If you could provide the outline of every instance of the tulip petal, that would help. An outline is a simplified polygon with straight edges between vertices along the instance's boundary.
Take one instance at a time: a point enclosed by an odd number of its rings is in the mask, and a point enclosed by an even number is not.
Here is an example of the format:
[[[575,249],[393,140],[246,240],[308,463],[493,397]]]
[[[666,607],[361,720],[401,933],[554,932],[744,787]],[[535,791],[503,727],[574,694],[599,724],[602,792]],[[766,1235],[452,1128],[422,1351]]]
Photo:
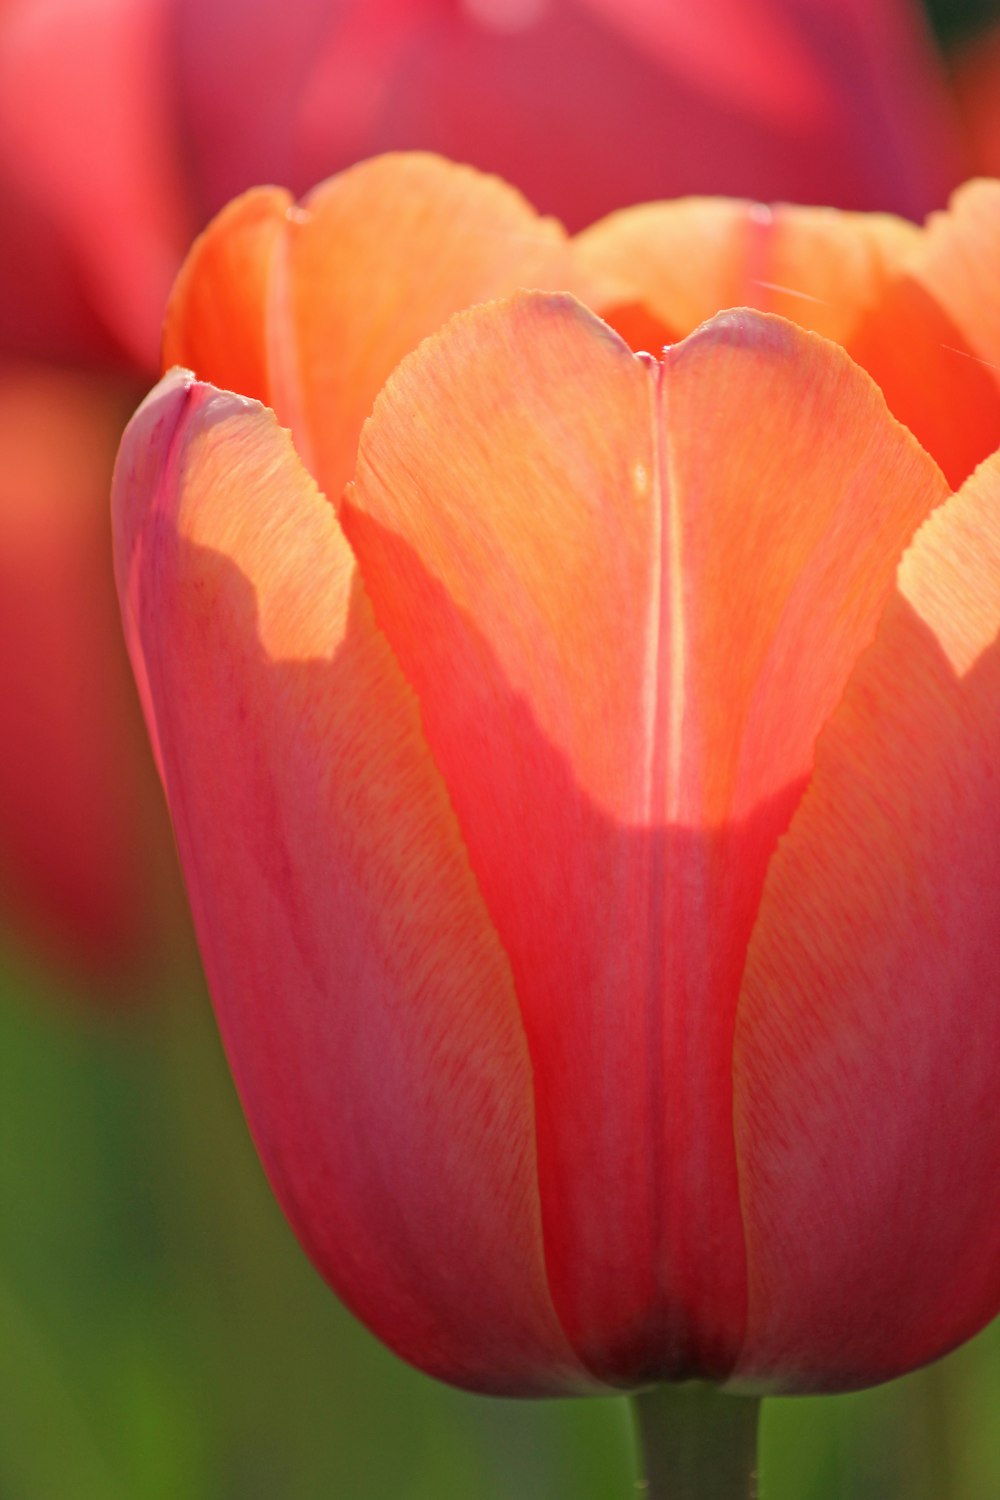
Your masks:
[[[1000,302],[994,289],[1000,249],[1000,182],[969,184],[955,195],[949,212],[933,216],[925,231],[887,215],[855,215],[785,206],[770,209],[739,201],[695,199],[638,206],[613,215],[576,238],[574,248],[592,305],[629,339],[681,337],[721,308],[744,305],[780,314],[843,345],[878,383],[893,414],[910,428],[956,487],[1000,442]],[[652,330],[635,317],[638,306],[655,322]]]
[[[278,394],[272,388],[269,340],[273,323],[267,312],[275,262],[282,252],[287,216],[292,207],[292,196],[281,188],[253,188],[226,206],[196,240],[175,282],[164,330],[163,365],[189,367],[222,388],[233,390],[273,406]]]
[[[415,701],[373,620],[340,526],[269,411],[173,373],[138,412],[124,440],[115,477],[117,566],[127,630],[156,738],[205,965],[231,1064],[259,1150],[277,1192],[309,1253],[351,1307],[404,1358],[458,1384],[526,1394],[578,1387],[586,1379],[552,1312],[541,1251],[529,1061],[508,967],[475,886],[443,788],[422,740]]]
[[[895,269],[920,243],[920,231],[906,221],[887,215],[862,215],[781,205],[773,209],[739,200],[695,198],[637,206],[609,216],[575,238],[574,249],[593,288],[594,306],[617,327],[616,308],[638,302],[681,338],[721,309],[744,306],[778,314],[840,343],[846,343],[867,310],[878,303]]]
[[[768,858],[797,801],[818,728],[835,706],[857,652],[871,637],[902,546],[947,488],[931,461],[888,415],[876,387],[837,349],[778,320],[746,314],[715,320],[657,364],[638,357],[573,299],[526,295],[463,315],[404,362],[389,382],[362,437],[357,478],[341,513],[380,622],[419,698],[425,734],[448,786],[481,888],[511,962],[534,1061],[546,1254],[557,1309],[576,1346],[599,1375],[623,1381],[728,1370],[742,1341],[745,1285],[731,1118],[731,1030],[746,944]]]
[[[971,350],[982,358],[994,362],[994,368],[1000,376],[1000,300],[996,294],[996,266],[1000,248],[1000,181],[973,181],[954,193],[947,213],[932,215],[922,240],[918,262],[911,271],[967,339]]]
[[[1000,181],[968,183],[953,196],[948,212],[932,216],[914,255],[899,271],[882,300],[858,330],[849,347],[853,356],[868,369],[885,393],[888,404],[938,461],[955,488],[1000,444],[1000,298],[997,294],[997,267],[1000,262]]]
[[[276,195],[252,194],[208,228],[182,276],[168,316],[167,347],[170,359],[191,366],[201,377],[226,386],[235,370],[229,350],[229,329],[255,350],[245,369],[252,382],[232,386],[271,405],[295,436],[296,446],[325,492],[336,502],[353,472],[360,429],[382,385],[400,359],[456,311],[525,286],[556,287],[570,284],[570,254],[564,231],[554,221],[539,219],[517,192],[497,180],[426,154],[380,157],[345,172],[314,190],[297,209]],[[219,288],[222,312],[207,325],[201,314]],[[259,358],[266,351],[267,380],[262,385]]]
[[[1000,723],[1000,460],[996,455],[923,527],[900,568],[897,594],[818,746],[814,780],[773,860],[750,950],[735,1034],[735,1121],[749,1264],[749,1336],[738,1367],[742,1378],[807,1388],[869,1385],[929,1360],[970,1335],[1000,1310],[1000,1113],[996,1108],[1000,1055],[1000,805],[996,792],[996,752]]]

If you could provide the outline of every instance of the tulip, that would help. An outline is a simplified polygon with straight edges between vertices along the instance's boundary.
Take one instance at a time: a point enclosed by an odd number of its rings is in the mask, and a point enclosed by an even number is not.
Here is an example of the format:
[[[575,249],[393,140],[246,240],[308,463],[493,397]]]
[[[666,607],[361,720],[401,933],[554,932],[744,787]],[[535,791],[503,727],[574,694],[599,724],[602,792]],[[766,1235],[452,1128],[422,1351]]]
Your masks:
[[[51,541],[0,561],[0,580],[16,574],[32,609],[5,609],[0,653],[9,663],[0,841],[5,917],[49,956],[59,953],[72,968],[104,974],[147,952],[156,896],[149,878],[172,859],[155,798],[140,794],[144,768],[132,753],[134,703],[116,680],[119,641],[94,625],[114,608],[102,549],[77,544],[79,528],[106,524],[82,510],[106,494],[124,381],[132,405],[156,368],[163,305],[191,236],[230,195],[268,177],[300,187],[386,145],[437,147],[511,176],[575,226],[630,200],[694,189],[809,198],[920,215],[943,198],[960,172],[950,106],[916,8],[901,0],[764,0],[657,6],[634,0],[260,0],[5,0],[0,5],[0,257],[0,358],[10,362],[0,390],[0,428],[35,432],[43,457],[63,449],[65,506],[38,492],[21,442],[4,459],[0,509],[20,517],[45,510]],[[74,411],[84,378],[98,442],[82,442]],[[11,375],[27,359],[33,367],[18,393]],[[69,672],[68,639],[79,656],[79,672]],[[63,566],[72,569],[72,588],[59,587]]]
[[[113,482],[116,569],[126,635],[176,833],[209,984],[241,1100],[269,1178],[308,1254],[353,1311],[406,1360],[471,1389],[523,1395],[625,1388],[701,1376],[740,1391],[837,1391],[882,1381],[930,1360],[972,1334],[1000,1309],[1000,984],[1000,811],[994,770],[1000,708],[1000,433],[996,406],[965,408],[967,367],[996,382],[1000,351],[1000,184],[974,184],[925,232],[888,220],[705,202],[637,208],[572,240],[497,181],[425,156],[376,159],[329,181],[298,206],[275,188],[253,192],[224,211],[192,251],[167,314],[168,373],[127,428]],[[898,381],[888,400],[912,398],[920,370],[897,370],[888,345],[903,333],[942,377],[931,342],[945,319],[960,350],[932,434],[955,466],[991,452],[957,490],[844,346],[884,360]],[[679,339],[660,353],[646,335],[667,325]]]

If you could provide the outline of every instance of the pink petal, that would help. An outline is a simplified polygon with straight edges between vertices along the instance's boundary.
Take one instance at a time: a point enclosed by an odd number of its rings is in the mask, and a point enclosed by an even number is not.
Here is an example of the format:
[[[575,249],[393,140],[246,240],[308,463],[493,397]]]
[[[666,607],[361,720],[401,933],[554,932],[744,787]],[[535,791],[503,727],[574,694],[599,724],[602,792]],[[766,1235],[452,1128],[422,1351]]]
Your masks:
[[[898,592],[819,745],[813,782],[772,862],[749,957],[735,1031],[735,1122],[749,1271],[749,1330],[737,1370],[741,1378],[799,1389],[851,1387],[889,1378],[947,1351],[1000,1311],[1000,1117],[996,1099],[1000,1062],[1000,805],[996,792],[996,750],[1000,730],[1000,461],[995,455],[922,529],[900,568]]]
[[[116,560],[127,635],[155,738],[211,991],[247,1118],[273,1186],[308,1252],[350,1307],[407,1360],[460,1385],[518,1394],[577,1389],[589,1383],[553,1314],[542,1257],[529,1060],[508,967],[473,879],[445,793],[421,736],[417,706],[373,617],[334,513],[305,471],[272,413],[174,371],[144,404],[128,429],[115,473]]]

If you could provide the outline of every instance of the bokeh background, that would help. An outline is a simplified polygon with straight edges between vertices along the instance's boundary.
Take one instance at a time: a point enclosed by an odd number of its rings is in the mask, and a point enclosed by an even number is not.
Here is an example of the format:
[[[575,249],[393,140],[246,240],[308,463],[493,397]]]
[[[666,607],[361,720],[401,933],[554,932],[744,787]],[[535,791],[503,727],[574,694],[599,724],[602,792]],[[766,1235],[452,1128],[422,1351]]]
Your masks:
[[[173,976],[174,999],[127,1026],[66,1008],[65,999],[24,968],[7,971],[0,1018],[4,1084],[0,1099],[0,1493],[4,1500],[479,1500],[624,1500],[636,1493],[628,1413],[624,1401],[513,1402],[472,1397],[437,1384],[397,1361],[344,1311],[309,1266],[276,1208],[246,1133],[195,966]],[[761,1500],[995,1500],[1000,1494],[1000,1325],[945,1360],[904,1380],[855,1396],[770,1401],[764,1407]]]
[[[500,1403],[453,1392],[402,1366],[350,1318],[312,1271],[276,1208],[248,1138],[221,1051],[191,938],[183,919],[171,913],[154,964],[126,965],[112,981],[25,934],[7,913],[0,955],[0,1500],[460,1500],[623,1500],[636,1491],[629,1417],[623,1401]],[[764,1410],[762,1500],[996,1500],[1000,1495],[1000,1325],[938,1365],[881,1389],[850,1397],[772,1401]],[[1000,15],[994,0],[931,0],[927,15],[949,67],[976,75]],[[979,92],[975,127],[989,134],[989,92]],[[177,900],[166,875],[163,909]]]

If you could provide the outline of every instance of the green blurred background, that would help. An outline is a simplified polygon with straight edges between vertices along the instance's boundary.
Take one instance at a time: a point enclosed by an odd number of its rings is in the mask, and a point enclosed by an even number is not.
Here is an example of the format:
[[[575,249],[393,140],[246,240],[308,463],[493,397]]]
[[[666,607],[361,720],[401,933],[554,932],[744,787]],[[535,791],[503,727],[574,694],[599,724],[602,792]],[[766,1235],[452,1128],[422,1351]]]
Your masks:
[[[438,1385],[396,1360],[345,1313],[308,1264],[271,1197],[248,1139],[195,962],[164,984],[163,1002],[139,1014],[102,1015],[72,1001],[7,955],[0,1007],[4,1086],[0,1100],[0,1495],[4,1500],[413,1500],[623,1500],[635,1493],[628,1411],[623,1401],[511,1402],[472,1397]],[[905,1380],[855,1397],[772,1401],[765,1405],[761,1494],[763,1500],[992,1500],[1000,1496],[1000,1323],[946,1361]]]
[[[194,955],[178,956],[176,971],[160,980],[162,994],[138,1013],[97,1011],[7,948],[0,947],[0,1200],[0,1500],[529,1500],[624,1500],[636,1492],[628,1411],[623,1401],[519,1403],[474,1398],[437,1385],[396,1361],[344,1312],[304,1258],[269,1193],[243,1124]],[[881,1389],[850,1397],[772,1401],[764,1407],[761,1500],[1000,1500],[1000,1327],[999,1323],[939,1365]],[[998,10],[996,0],[931,0],[931,18],[944,42],[963,41]]]
[[[998,0],[923,0],[932,27],[946,52],[957,42],[964,42],[996,20],[1000,11]]]

